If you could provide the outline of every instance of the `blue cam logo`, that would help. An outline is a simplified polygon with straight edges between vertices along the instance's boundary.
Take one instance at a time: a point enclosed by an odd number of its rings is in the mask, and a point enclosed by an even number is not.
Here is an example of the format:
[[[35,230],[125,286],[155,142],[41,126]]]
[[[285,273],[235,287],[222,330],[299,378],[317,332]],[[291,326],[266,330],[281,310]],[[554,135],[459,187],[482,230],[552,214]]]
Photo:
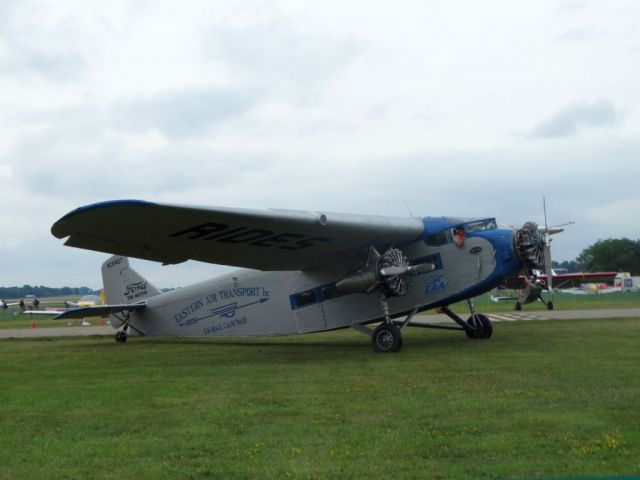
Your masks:
[[[449,281],[447,277],[443,275],[439,275],[432,278],[426,283],[425,290],[425,294],[432,294],[440,292],[446,289],[449,283]]]

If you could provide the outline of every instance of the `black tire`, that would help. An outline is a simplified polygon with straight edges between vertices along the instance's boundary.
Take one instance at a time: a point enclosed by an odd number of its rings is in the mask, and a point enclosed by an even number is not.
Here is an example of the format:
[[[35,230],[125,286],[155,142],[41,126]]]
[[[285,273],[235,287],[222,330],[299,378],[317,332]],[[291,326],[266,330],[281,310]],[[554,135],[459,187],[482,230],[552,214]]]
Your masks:
[[[519,311],[521,311],[522,307],[521,303],[520,302],[516,302],[515,307],[514,305],[514,310]]]
[[[553,310],[554,308],[553,302],[551,301],[550,300],[547,304],[547,310]]]
[[[125,343],[127,340],[127,336],[126,332],[120,331],[118,331],[115,336],[115,338],[116,342],[121,343]]]
[[[466,333],[469,338],[476,339],[487,339],[491,337],[493,331],[491,322],[487,316],[482,314],[477,314],[470,316],[467,322],[470,326],[474,327],[474,330],[467,330]]]
[[[390,325],[383,323],[374,330],[372,337],[372,345],[375,351],[379,353],[390,353],[397,352],[401,349],[403,342],[401,331],[394,325]]]

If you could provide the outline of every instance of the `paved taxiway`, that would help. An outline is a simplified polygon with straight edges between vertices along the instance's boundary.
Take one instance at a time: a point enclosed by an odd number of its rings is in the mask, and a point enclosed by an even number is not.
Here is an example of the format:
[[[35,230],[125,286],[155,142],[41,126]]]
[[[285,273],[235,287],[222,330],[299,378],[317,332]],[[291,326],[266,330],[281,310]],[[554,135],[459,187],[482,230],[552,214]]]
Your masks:
[[[613,318],[640,318],[640,308],[628,308],[626,309],[576,310],[548,311],[524,312],[504,312],[487,314],[493,322],[509,321],[540,320],[551,320],[558,319],[567,320],[574,319]],[[33,338],[100,335],[115,335],[115,330],[109,326],[72,326],[68,327],[23,329],[0,329],[0,339],[13,338]],[[439,323],[452,321],[443,313],[433,315],[421,315],[416,318],[417,322]],[[464,319],[468,315],[462,315]]]

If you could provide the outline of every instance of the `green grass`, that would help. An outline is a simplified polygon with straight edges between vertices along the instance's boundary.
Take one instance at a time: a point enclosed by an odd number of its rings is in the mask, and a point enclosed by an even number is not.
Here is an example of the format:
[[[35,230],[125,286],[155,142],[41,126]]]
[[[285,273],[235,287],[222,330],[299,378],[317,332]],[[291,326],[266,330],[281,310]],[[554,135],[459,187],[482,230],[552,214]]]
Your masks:
[[[495,323],[493,339],[470,341],[461,333],[410,329],[400,354],[375,355],[365,337],[352,330],[265,340],[239,340],[131,338],[126,345],[116,344],[111,337],[0,341],[0,478],[481,478],[628,475],[640,473],[640,319]]]

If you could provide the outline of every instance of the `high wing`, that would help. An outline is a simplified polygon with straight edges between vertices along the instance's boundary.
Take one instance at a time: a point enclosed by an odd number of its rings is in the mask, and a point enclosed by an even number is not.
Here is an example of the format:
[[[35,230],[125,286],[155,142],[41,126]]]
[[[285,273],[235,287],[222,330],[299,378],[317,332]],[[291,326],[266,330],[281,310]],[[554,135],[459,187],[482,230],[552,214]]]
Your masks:
[[[552,282],[554,289],[559,288],[569,288],[576,287],[586,283],[612,283],[618,272],[599,272],[589,273],[579,272],[581,273],[559,274],[552,275]],[[505,287],[509,289],[521,289],[525,287],[525,276],[521,276],[509,278],[505,283]],[[540,275],[536,277],[545,284],[547,275]]]
[[[54,318],[54,320],[63,319],[75,318],[98,317],[96,316],[104,317],[115,313],[130,312],[144,309],[147,307],[146,303],[140,303],[137,304],[101,305],[97,306],[73,308],[61,313]]]
[[[204,262],[267,270],[301,270],[341,259],[350,259],[370,246],[383,250],[392,245],[400,246],[419,239],[425,229],[421,219],[408,217],[389,217],[288,210],[206,207],[159,204],[136,200],[123,200],[93,204],[78,208],[60,219],[51,227],[52,234],[58,238],[67,238],[65,245],[170,264],[179,263],[190,259]]]

